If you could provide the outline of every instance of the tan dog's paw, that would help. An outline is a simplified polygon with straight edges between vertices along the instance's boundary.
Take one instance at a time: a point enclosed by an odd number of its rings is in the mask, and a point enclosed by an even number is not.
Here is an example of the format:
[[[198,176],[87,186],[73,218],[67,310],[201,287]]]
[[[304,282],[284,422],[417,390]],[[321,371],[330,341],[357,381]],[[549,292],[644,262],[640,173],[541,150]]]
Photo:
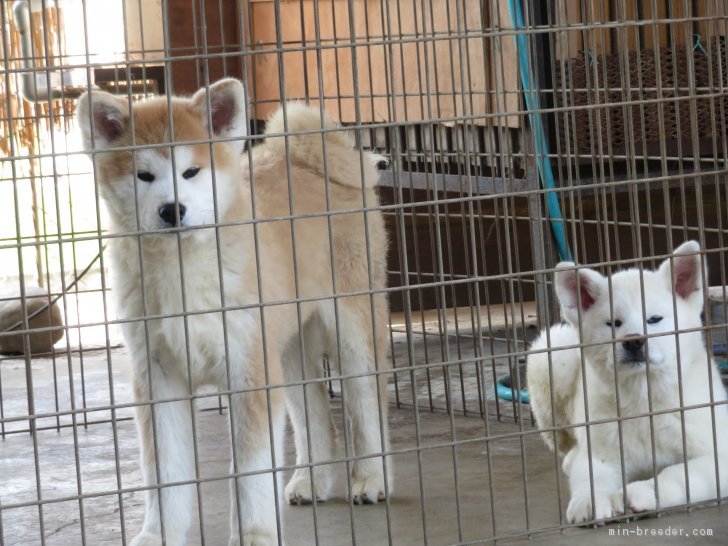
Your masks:
[[[295,471],[293,476],[286,486],[284,494],[289,504],[294,505],[304,505],[312,503],[314,497],[310,471],[308,468],[300,468]],[[314,468],[314,477],[316,492],[316,502],[323,502],[328,499],[330,486],[330,478],[320,467]]]
[[[386,497],[383,480],[359,479],[352,478],[352,501],[355,505],[364,504],[375,504],[380,501],[384,501]]]
[[[237,536],[230,537],[229,546],[274,546],[278,544],[278,542],[273,534],[263,530],[244,534],[242,544]]]
[[[637,513],[655,510],[657,502],[654,487],[654,480],[650,479],[648,480],[638,481],[628,484],[626,489],[627,493],[627,504],[632,512]]]
[[[161,536],[156,534],[151,533],[146,531],[142,531],[130,542],[130,546],[162,546],[163,542]]]
[[[592,508],[591,489],[585,488],[572,495],[567,510],[567,520],[571,523],[578,524],[593,520],[605,520],[621,514],[622,508],[615,495],[611,495],[607,492],[598,490],[594,492],[595,511]],[[605,522],[598,522],[596,525],[602,526]]]
[[[354,504],[374,504],[385,500],[387,492],[386,488],[382,463],[380,459],[365,459],[367,460],[355,461],[351,479],[351,499]],[[391,487],[389,492],[391,495]]]

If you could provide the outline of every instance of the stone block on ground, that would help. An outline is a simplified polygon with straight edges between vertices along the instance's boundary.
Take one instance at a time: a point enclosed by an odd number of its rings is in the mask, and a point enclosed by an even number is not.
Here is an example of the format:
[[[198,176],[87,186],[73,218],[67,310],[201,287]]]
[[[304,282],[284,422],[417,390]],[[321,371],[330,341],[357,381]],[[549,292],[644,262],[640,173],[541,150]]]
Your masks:
[[[63,337],[63,320],[60,308],[57,303],[48,306],[51,300],[48,293],[45,289],[33,286],[26,286],[24,301],[21,297],[20,289],[0,290],[0,354],[25,354],[24,341],[24,334],[12,332],[19,330],[23,330],[23,326],[7,331],[23,320],[26,313],[29,318],[29,330],[40,330],[29,334],[30,353],[34,355],[52,352],[52,346]],[[45,329],[53,326],[52,330]]]

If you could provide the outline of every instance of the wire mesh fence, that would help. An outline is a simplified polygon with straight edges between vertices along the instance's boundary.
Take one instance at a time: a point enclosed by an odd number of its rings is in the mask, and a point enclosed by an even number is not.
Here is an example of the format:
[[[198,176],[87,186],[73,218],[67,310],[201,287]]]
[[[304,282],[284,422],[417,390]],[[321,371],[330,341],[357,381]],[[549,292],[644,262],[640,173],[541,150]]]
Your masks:
[[[693,414],[709,424],[699,441],[709,445],[707,491],[689,478],[685,498],[670,503],[664,491],[646,512],[719,502],[725,497],[722,376],[705,371],[726,365],[726,157],[728,5],[722,0],[630,1],[214,0],[37,0],[2,3],[0,88],[0,544],[224,543],[232,535],[246,544],[471,544],[587,533],[577,524],[642,512],[631,500],[630,424],[650,422],[640,432],[649,452],[643,479],[674,463],[690,476]],[[651,379],[637,414],[628,409],[619,370],[606,379],[618,409],[600,415],[590,377],[594,347],[607,347],[614,371],[624,349],[663,351],[678,372],[679,397],[666,407]],[[570,510],[575,491],[563,442],[576,441],[598,453],[601,424],[614,425],[620,460],[610,485],[624,502],[616,514],[597,512],[599,472],[591,458],[580,476],[590,486],[584,518]],[[683,258],[672,251],[695,239],[702,320],[680,319],[683,283],[661,296],[671,327],[652,332],[653,270],[666,263],[679,281]],[[574,261],[578,337],[562,340],[538,332],[557,321],[568,305],[558,290],[559,261]],[[587,414],[558,420],[562,346],[579,349],[577,403]],[[547,402],[527,388],[526,370],[535,355],[548,355]],[[590,299],[604,302],[609,339],[592,339]],[[642,273],[628,303],[623,301],[616,272],[632,266]],[[677,416],[679,443],[666,457],[662,415]],[[607,304],[588,290],[591,270],[605,274]],[[700,366],[685,361],[684,345],[707,349]],[[618,331],[628,306],[639,322],[630,332]],[[710,385],[710,396],[691,397],[698,380]],[[239,80],[235,93],[215,82],[226,77]],[[715,511],[701,511],[707,524],[718,528]],[[309,118],[292,101],[312,107]],[[262,444],[257,460],[247,455]]]

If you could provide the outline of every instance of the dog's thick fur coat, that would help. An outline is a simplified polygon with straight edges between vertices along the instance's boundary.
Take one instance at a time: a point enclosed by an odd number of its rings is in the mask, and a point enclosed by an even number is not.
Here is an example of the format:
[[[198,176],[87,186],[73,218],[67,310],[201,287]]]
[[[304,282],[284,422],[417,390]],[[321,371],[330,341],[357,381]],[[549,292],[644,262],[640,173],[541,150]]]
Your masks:
[[[571,496],[566,515],[571,524],[611,518],[629,511],[635,513],[716,498],[728,492],[728,406],[719,371],[706,350],[702,334],[703,280],[699,245],[691,241],[680,246],[656,271],[632,269],[616,273],[609,279],[588,268],[576,269],[573,263],[558,264],[554,284],[565,322],[542,332],[532,346],[527,365],[527,379],[532,410],[547,445],[563,456],[563,468],[569,480]]]
[[[353,149],[345,134],[318,110],[292,103],[275,114],[268,124],[266,142],[253,148],[250,163],[239,138],[246,135],[245,103],[241,82],[226,78],[188,98],[171,99],[171,126],[167,99],[161,97],[134,104],[132,112],[126,99],[95,91],[79,99],[78,116],[86,149],[94,150],[96,177],[116,236],[112,242],[114,293],[134,371],[134,390],[144,478],[147,485],[145,522],[133,545],[161,544],[162,531],[169,545],[184,544],[191,520],[196,486],[188,484],[161,488],[161,513],[157,485],[195,480],[195,441],[192,435],[193,406],[188,397],[201,385],[210,384],[229,394],[234,458],[232,472],[244,475],[231,483],[230,544],[260,545],[279,544],[274,491],[282,476],[262,471],[284,465],[282,442],[286,402],[293,425],[298,465],[323,462],[336,458],[336,428],[331,415],[322,370],[322,356],[327,353],[333,369],[354,377],[343,381],[345,412],[351,431],[351,455],[364,457],[351,463],[351,494],[353,502],[376,502],[391,492],[391,470],[380,457],[365,457],[388,449],[386,375],[365,375],[387,366],[386,344],[387,304],[385,289],[387,239],[381,212],[365,209],[378,206],[376,155]],[[284,492],[292,504],[327,499],[333,481],[327,466],[297,469]],[[297,382],[297,386],[266,390],[266,386]],[[285,131],[296,133],[287,139],[279,135]]]

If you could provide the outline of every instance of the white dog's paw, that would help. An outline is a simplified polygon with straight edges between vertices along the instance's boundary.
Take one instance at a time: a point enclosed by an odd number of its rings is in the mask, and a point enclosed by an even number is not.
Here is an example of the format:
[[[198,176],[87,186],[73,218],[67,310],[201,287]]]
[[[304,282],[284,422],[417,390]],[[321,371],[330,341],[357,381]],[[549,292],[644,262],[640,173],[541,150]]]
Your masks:
[[[242,544],[237,535],[230,538],[229,542],[229,546],[274,546],[278,544],[275,534],[263,530],[260,530],[247,533],[243,536]]]
[[[587,488],[579,491],[572,495],[567,510],[567,518],[569,522],[578,524],[593,520],[604,520],[609,519],[621,514],[622,508],[615,496],[605,491],[597,490],[594,493],[595,510],[592,510],[592,505],[591,490]],[[605,523],[601,522],[596,525],[602,525]]]
[[[130,542],[130,546],[162,546],[163,542],[161,536],[157,534],[151,533],[147,531],[142,531]]]
[[[381,459],[367,459],[354,462],[351,480],[351,499],[354,504],[374,504],[385,500],[387,493],[391,494],[391,486],[386,489],[385,484],[384,473]]]
[[[285,487],[285,497],[290,505],[295,505],[312,504],[314,496],[310,470],[307,468],[299,468],[295,472],[291,479]],[[316,492],[315,495],[317,502],[324,502],[329,498],[330,491],[331,478],[327,472],[329,471],[317,466],[314,470],[314,479]]]
[[[628,484],[626,489],[627,495],[627,504],[632,512],[637,513],[655,510],[657,504],[654,486],[654,480],[650,479],[648,480],[638,481]]]

